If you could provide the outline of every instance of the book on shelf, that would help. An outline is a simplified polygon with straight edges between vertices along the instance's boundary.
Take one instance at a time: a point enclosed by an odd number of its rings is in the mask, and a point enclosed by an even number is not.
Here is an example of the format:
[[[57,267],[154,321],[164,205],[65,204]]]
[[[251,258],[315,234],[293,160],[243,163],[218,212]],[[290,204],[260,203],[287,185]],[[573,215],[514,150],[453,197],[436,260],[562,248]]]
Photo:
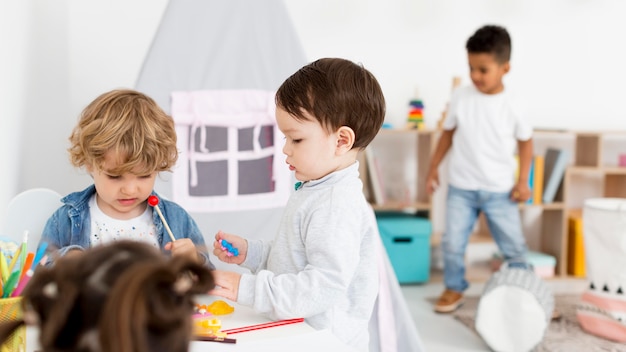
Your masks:
[[[568,253],[567,274],[579,277],[586,277],[586,271],[584,243],[583,231],[582,214],[582,210],[579,210],[570,212],[568,219]]]
[[[545,156],[544,174],[543,203],[551,203],[555,201],[555,197],[564,177],[565,171],[570,159],[569,152],[566,150],[554,148],[547,148]]]
[[[534,166],[533,181],[532,195],[531,199],[533,204],[537,205],[542,204],[542,200],[544,180],[545,160],[543,155],[535,155],[533,159]]]
[[[372,195],[372,199],[375,204],[380,205],[384,204],[386,200],[383,181],[381,172],[380,167],[372,149],[370,148],[365,148],[365,152],[367,171],[370,189]]]
[[[531,193],[531,195],[527,201],[526,200],[526,204],[533,204],[533,193],[535,178],[535,162],[534,158],[532,158],[529,170],[528,183],[529,188]],[[518,163],[518,169],[519,167],[519,161]]]

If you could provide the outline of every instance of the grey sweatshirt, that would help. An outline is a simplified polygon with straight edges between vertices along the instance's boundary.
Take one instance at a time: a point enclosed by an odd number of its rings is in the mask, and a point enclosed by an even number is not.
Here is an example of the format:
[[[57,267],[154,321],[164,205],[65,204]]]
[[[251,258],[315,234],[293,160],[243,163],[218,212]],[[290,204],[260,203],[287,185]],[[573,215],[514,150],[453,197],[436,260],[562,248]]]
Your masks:
[[[330,329],[341,341],[365,352],[369,342],[368,325],[378,291],[379,280],[375,250],[377,231],[374,213],[364,197],[357,162],[352,166],[330,174],[321,179],[304,183],[289,199],[277,234],[271,244],[254,239],[248,241],[248,253],[243,266],[251,270],[253,274],[243,274],[239,284],[238,303],[249,306],[275,320],[302,317],[315,329]]]

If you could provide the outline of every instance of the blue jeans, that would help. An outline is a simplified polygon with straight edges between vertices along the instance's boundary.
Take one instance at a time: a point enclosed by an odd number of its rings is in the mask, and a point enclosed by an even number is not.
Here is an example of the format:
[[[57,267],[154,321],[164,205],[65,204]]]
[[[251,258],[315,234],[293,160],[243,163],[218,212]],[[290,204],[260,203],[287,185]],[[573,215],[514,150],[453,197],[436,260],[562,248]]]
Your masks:
[[[517,203],[510,200],[508,192],[496,192],[463,190],[449,185],[447,194],[446,213],[446,229],[443,235],[442,246],[444,261],[444,281],[446,288],[462,293],[469,286],[465,278],[465,253],[469,237],[480,212],[484,213],[492,236],[503,256],[513,266],[527,267],[525,256],[527,251],[526,243],[522,231],[519,209]]]

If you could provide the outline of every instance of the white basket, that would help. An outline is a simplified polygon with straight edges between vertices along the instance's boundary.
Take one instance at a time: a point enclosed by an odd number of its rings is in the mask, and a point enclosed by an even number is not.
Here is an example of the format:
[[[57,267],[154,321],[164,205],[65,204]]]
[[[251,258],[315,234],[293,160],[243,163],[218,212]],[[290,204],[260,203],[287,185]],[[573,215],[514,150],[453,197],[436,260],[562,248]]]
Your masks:
[[[509,267],[505,261],[498,272],[494,273],[486,284],[478,304],[476,316],[476,330],[491,349],[502,352],[528,352],[541,342],[550,322],[554,308],[554,296],[542,279],[529,269]]]
[[[618,198],[594,198],[585,201],[583,212],[583,232],[585,248],[587,278],[602,289],[605,284],[613,293],[620,286],[626,291],[626,242],[626,199]]]
[[[583,330],[591,334],[622,343],[626,342],[626,273],[624,269],[626,265],[626,199],[620,198],[596,198],[586,200],[583,209],[583,234],[585,246],[585,258],[587,278],[589,282],[588,288],[583,294],[577,308],[577,318]]]

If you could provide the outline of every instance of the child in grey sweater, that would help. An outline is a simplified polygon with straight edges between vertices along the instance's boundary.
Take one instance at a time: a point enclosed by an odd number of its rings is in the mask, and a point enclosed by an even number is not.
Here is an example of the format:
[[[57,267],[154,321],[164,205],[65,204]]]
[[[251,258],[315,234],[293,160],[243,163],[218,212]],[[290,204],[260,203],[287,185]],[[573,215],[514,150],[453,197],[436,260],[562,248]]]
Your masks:
[[[266,314],[273,319],[303,318],[316,329],[329,329],[342,341],[358,350],[366,351],[369,339],[368,324],[378,291],[378,273],[376,255],[377,228],[374,215],[362,192],[362,183],[359,177],[357,156],[373,139],[382,125],[385,113],[385,103],[381,88],[373,75],[360,65],[343,59],[328,58],[318,60],[303,67],[284,82],[276,93],[276,117],[278,126],[286,138],[283,150],[288,166],[297,179],[296,190],[287,203],[278,232],[271,243],[246,239],[219,231],[214,244],[214,254],[222,261],[241,265],[251,270],[252,275],[216,270],[214,274],[217,287],[209,293],[227,298]],[[230,245],[239,251],[233,256]],[[230,244],[223,247],[222,240]]]

